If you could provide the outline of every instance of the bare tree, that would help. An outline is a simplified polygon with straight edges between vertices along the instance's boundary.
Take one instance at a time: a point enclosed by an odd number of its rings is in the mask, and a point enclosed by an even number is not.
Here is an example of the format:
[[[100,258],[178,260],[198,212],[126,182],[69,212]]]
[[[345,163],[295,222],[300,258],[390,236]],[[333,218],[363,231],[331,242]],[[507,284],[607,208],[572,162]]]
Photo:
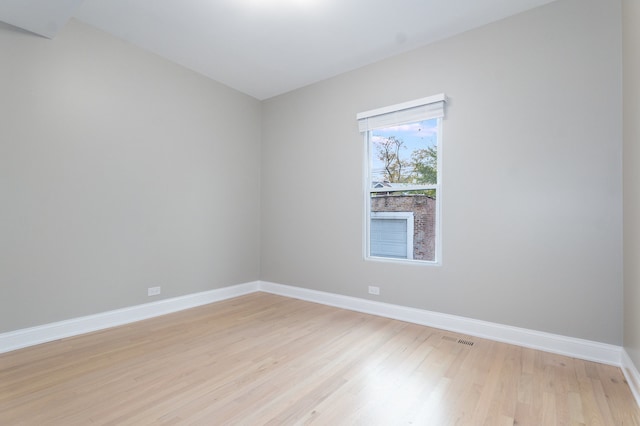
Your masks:
[[[407,161],[401,159],[400,150],[406,148],[403,141],[393,136],[392,136],[381,141],[376,142],[376,147],[378,158],[382,161],[384,168],[384,177],[388,182],[393,183],[405,182],[408,176],[405,175],[405,170],[409,165]]]

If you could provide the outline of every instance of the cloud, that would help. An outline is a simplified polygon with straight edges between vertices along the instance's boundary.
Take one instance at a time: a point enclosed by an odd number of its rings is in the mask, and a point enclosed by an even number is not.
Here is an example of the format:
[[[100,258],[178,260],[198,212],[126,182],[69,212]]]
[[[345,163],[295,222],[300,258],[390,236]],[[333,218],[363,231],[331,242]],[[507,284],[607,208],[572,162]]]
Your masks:
[[[424,137],[434,135],[437,133],[437,127],[428,125],[431,124],[431,120],[426,122],[419,122],[396,126],[390,127],[384,129],[385,132],[398,132],[412,135],[413,136],[419,136]]]

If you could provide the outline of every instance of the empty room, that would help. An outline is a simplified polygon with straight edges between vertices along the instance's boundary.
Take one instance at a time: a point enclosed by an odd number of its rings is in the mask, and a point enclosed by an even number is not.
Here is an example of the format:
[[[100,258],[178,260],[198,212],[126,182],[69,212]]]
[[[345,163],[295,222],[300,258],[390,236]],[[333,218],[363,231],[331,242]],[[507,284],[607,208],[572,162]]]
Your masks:
[[[405,0],[401,1],[273,0],[5,0],[0,3],[0,425],[126,425],[175,424],[230,425],[640,425],[640,5],[637,0]]]

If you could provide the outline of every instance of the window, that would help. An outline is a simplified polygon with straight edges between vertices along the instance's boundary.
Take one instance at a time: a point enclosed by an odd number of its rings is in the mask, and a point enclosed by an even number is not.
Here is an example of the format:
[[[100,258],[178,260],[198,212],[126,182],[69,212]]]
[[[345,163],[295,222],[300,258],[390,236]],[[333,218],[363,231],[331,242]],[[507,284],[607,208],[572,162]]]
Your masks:
[[[444,113],[445,95],[435,96],[358,114],[359,129],[364,135],[366,144],[365,191],[365,257],[369,259],[388,259],[418,262],[439,263],[441,258],[441,246],[440,217],[442,148],[441,123]]]

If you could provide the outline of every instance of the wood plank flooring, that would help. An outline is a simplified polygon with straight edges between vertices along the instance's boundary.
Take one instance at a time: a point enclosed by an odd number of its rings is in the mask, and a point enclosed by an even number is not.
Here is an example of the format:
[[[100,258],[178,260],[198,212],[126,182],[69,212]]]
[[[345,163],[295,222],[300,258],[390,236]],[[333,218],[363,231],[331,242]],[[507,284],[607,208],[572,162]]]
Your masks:
[[[619,368],[580,360],[411,324],[263,293],[253,294],[104,331],[57,341],[0,355],[0,425],[245,425],[557,425],[640,425],[640,412]]]

